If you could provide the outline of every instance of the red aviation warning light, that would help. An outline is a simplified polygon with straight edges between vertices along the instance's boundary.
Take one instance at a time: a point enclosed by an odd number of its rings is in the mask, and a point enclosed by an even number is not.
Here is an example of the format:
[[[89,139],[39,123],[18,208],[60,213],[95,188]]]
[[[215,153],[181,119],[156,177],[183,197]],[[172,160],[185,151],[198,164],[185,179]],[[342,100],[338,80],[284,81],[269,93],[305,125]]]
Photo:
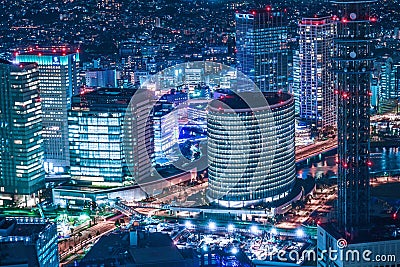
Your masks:
[[[372,22],[377,22],[377,18],[375,17],[370,17],[369,21],[370,20]]]
[[[267,6],[266,9],[268,12],[271,11],[271,6]]]

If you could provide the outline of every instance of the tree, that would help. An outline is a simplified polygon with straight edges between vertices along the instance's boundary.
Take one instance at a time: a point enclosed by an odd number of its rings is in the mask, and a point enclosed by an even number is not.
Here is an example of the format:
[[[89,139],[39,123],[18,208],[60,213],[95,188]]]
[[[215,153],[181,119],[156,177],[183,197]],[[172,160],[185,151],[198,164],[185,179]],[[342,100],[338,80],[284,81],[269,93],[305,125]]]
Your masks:
[[[78,234],[79,242],[81,245],[81,249],[82,247],[82,239],[81,241],[82,233],[80,232]]]

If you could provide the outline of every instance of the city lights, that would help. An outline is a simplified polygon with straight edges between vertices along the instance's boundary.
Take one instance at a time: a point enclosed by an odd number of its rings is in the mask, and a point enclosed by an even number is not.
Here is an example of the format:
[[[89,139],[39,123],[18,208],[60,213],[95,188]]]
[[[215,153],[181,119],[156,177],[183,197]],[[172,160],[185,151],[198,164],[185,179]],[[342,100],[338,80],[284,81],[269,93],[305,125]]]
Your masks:
[[[305,235],[304,231],[301,229],[297,229],[296,232],[296,236],[300,238],[304,237]]]
[[[256,225],[252,225],[250,228],[250,232],[253,234],[258,234],[259,233],[259,229]]]
[[[215,222],[209,222],[208,226],[209,230],[214,231],[216,230],[217,226]]]
[[[273,235],[277,235],[278,233],[277,229],[276,228],[272,228],[271,231],[272,236]]]
[[[397,0],[346,0],[265,2],[255,1],[167,1],[83,0],[55,1],[1,1],[0,85],[0,264],[6,266],[103,266],[107,265],[176,266],[322,266],[400,266],[400,160],[400,7]],[[370,261],[362,257],[370,253]],[[354,260],[345,259],[350,253]]]
[[[186,221],[185,223],[185,227],[190,229],[191,227],[192,229],[193,225],[190,221]]]

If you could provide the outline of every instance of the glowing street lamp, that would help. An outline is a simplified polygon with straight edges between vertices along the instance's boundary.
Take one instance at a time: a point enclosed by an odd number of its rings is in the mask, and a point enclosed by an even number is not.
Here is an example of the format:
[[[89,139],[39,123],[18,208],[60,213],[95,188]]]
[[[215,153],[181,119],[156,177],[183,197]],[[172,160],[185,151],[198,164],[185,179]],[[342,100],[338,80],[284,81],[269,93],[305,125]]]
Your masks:
[[[272,236],[273,235],[277,235],[278,233],[276,228],[272,228],[271,231]]]
[[[216,230],[216,223],[214,222],[209,222],[208,226],[209,230],[214,231]]]
[[[257,226],[256,225],[252,225],[250,229],[250,232],[254,234],[257,234],[258,232],[259,231]]]
[[[186,221],[185,223],[185,227],[188,228],[188,229],[193,227],[193,225],[190,221]]]
[[[305,234],[303,230],[302,229],[298,229],[296,232],[296,236],[299,238],[301,238],[305,236]]]

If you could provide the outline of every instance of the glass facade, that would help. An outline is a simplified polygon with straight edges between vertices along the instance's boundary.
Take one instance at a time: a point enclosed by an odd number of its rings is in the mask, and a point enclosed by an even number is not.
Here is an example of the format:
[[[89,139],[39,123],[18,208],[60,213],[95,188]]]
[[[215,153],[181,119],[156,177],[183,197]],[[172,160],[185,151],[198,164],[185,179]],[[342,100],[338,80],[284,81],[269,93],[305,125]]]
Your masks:
[[[338,33],[335,43],[336,49],[333,64],[333,70],[335,74],[335,84],[338,95],[338,185],[337,218],[337,228],[340,232],[347,233],[350,241],[358,234],[354,230],[370,226],[370,178],[369,174],[370,156],[370,118],[371,84],[372,73],[374,69],[374,50],[373,39],[374,33],[370,24],[370,7],[373,0],[348,1],[344,0],[333,2],[339,7],[341,17],[338,26]]]
[[[294,110],[294,100],[291,95],[284,93],[263,93],[270,106],[258,107],[254,109],[246,108],[224,107],[218,104],[222,99],[211,102],[208,111],[208,142],[209,180],[208,197],[226,206],[245,206],[257,202],[272,202],[287,196],[293,187],[295,181]],[[264,137],[262,131],[274,132],[274,139]]]
[[[70,165],[69,160],[67,111],[70,107],[71,97],[78,93],[77,76],[77,69],[79,65],[79,54],[75,53],[50,50],[30,52],[17,55],[16,60],[20,62],[35,62],[39,65],[40,96],[42,104],[43,116],[43,130],[45,161],[45,168],[46,172],[64,172],[64,169]]]
[[[328,17],[321,17],[319,18],[303,18],[299,25],[299,52],[298,56],[299,68],[299,89],[295,92],[297,100],[299,101],[299,115],[302,120],[309,122],[312,127],[323,128],[331,126],[336,126],[336,99],[333,86],[333,75],[330,70],[331,68],[331,61],[333,54],[333,39],[336,34],[336,23]]]
[[[254,81],[261,91],[272,92],[280,90],[287,91],[288,85],[288,49],[287,45],[288,31],[286,13],[283,11],[276,11],[268,8],[263,10],[254,10],[248,13],[237,13],[235,17],[236,19],[236,34],[237,68]]]
[[[156,160],[162,158],[166,157],[172,147],[177,144],[178,140],[179,132],[179,128],[177,122],[178,121],[177,110],[174,110],[174,105],[170,103],[160,103],[154,107],[153,113],[154,131],[154,151]]]
[[[42,125],[42,108],[39,96],[39,74],[37,64],[24,64],[15,65],[5,62],[0,62],[0,172],[0,193],[24,195],[30,195],[37,192],[44,187],[43,152]]]
[[[68,118],[71,165],[70,172],[73,179],[95,183],[122,183],[129,174],[126,164],[123,149],[122,130],[126,109],[135,91],[128,89],[100,89],[97,91],[83,93],[72,98],[72,106]]]

